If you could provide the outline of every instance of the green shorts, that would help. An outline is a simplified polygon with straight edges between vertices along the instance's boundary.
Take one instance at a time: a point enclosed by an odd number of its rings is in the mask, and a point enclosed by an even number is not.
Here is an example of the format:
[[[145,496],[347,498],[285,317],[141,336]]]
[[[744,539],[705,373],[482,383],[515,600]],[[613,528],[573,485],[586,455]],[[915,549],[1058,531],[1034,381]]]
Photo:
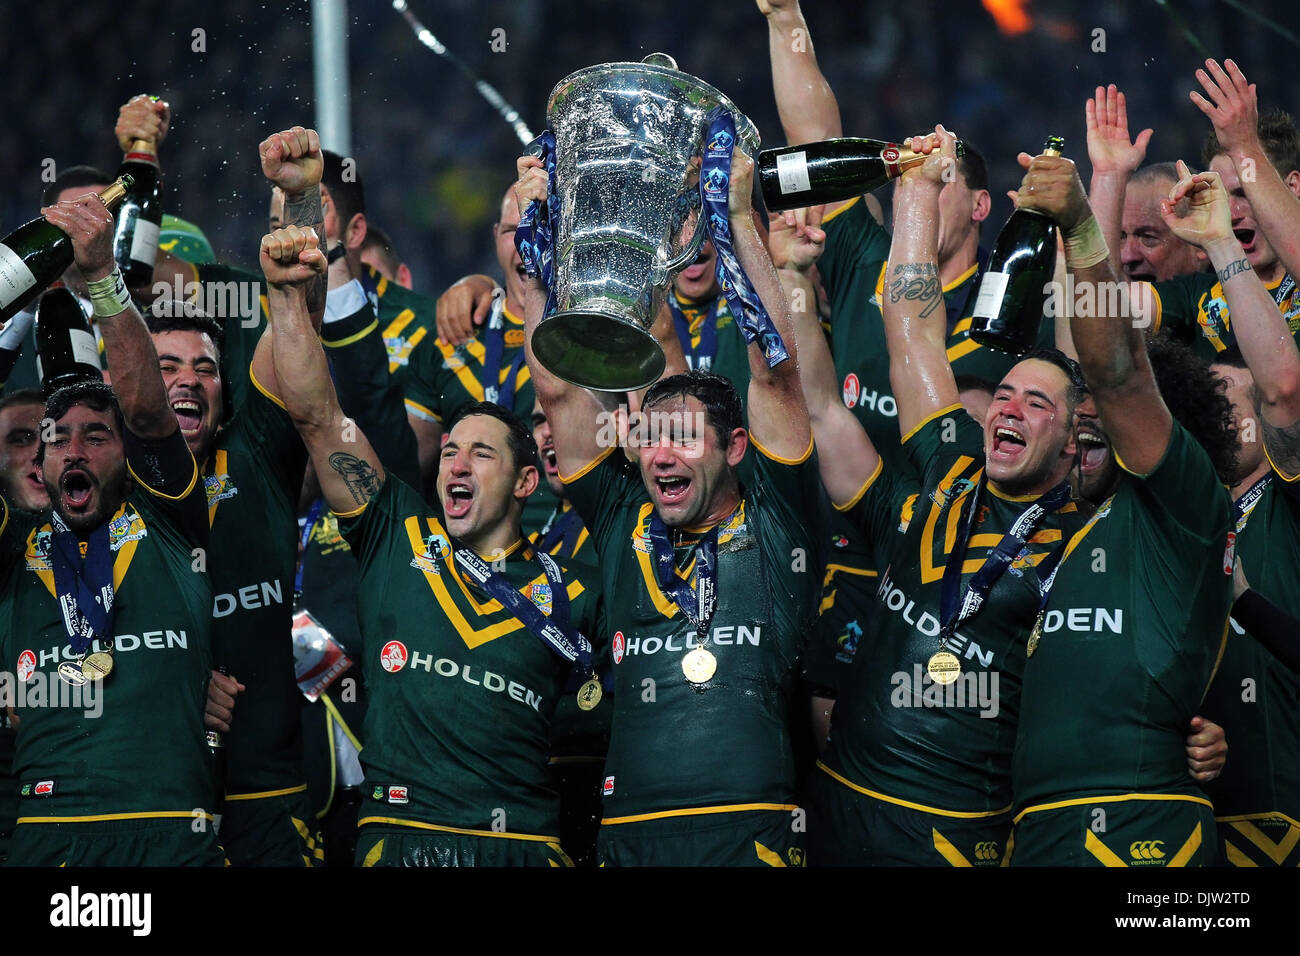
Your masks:
[[[1221,865],[1241,867],[1300,867],[1300,823],[1282,813],[1271,812],[1217,818],[1219,861]]]
[[[1001,865],[1011,827],[1010,812],[987,815],[957,816],[889,802],[861,792],[832,777],[820,764],[809,785],[809,859],[812,866],[919,866],[989,867]]]
[[[558,761],[551,764],[552,778],[560,799],[559,821],[561,844],[577,868],[595,866],[597,838],[601,814],[601,786],[604,778],[603,760],[574,760],[568,762]]]
[[[1010,854],[1012,866],[1134,867],[1184,867],[1213,865],[1217,860],[1215,819],[1208,801],[1176,799],[1138,799],[1110,800],[1101,797],[1038,810],[1031,808],[1018,814]]]
[[[804,865],[804,814],[800,808],[778,810],[751,810],[691,813],[610,825],[603,824],[599,833],[597,854],[600,866],[690,866],[779,867]]]
[[[137,867],[224,866],[226,862],[210,819],[185,817],[95,821],[68,823],[19,823],[15,829],[6,866],[96,866]]]
[[[219,828],[220,839],[232,866],[298,867],[322,865],[324,853],[304,785],[301,790],[254,799],[226,798]]]
[[[557,842],[487,835],[479,836],[465,833],[381,824],[364,824],[359,830],[356,852],[356,867],[461,867],[468,866],[491,867],[572,867],[572,863]]]

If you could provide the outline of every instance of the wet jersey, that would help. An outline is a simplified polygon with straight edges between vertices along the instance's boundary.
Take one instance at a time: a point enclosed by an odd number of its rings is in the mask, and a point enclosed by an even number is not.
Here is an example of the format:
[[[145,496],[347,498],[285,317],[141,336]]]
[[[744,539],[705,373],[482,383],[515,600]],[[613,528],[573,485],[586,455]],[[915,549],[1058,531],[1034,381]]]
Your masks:
[[[1229,307],[1222,285],[1213,271],[1197,273],[1149,284],[1154,291],[1155,316],[1152,324],[1155,331],[1164,331],[1190,345],[1208,361],[1214,362],[1218,353],[1236,345],[1235,335],[1232,331]],[[1294,336],[1300,333],[1300,288],[1288,273],[1267,287]]]

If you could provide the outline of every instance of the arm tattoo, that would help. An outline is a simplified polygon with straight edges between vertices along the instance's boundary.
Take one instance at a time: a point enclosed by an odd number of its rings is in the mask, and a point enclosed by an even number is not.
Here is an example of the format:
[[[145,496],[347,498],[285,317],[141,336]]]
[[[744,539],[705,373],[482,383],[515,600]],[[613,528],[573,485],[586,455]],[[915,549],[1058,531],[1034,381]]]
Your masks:
[[[343,452],[330,453],[329,460],[330,467],[342,477],[355,502],[359,505],[365,505],[378,490],[381,483],[376,469],[365,460]]]
[[[1253,270],[1247,258],[1243,258],[1230,262],[1222,269],[1217,271],[1217,277],[1220,283],[1226,284],[1228,280],[1238,274]]]
[[[1263,420],[1261,415],[1261,424],[1266,451],[1272,462],[1284,477],[1293,478],[1300,474],[1300,422],[1281,427],[1272,425]]]
[[[905,299],[927,303],[920,314],[920,318],[928,318],[942,299],[936,267],[933,263],[903,263],[893,269],[895,277],[889,286],[890,302],[896,304]]]
[[[327,251],[327,240],[324,226],[320,187],[316,185],[299,194],[290,195],[286,194],[285,200],[283,226],[295,225],[313,228],[318,238],[318,247],[323,251]],[[315,312],[323,310],[326,292],[326,274],[321,274],[308,283],[306,288],[308,311]]]

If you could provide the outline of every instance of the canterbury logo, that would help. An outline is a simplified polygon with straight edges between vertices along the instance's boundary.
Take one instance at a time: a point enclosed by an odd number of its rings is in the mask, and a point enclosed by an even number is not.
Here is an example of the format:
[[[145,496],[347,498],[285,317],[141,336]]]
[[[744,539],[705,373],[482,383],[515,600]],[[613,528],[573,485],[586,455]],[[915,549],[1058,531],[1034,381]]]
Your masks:
[[[1159,860],[1164,858],[1166,854],[1160,849],[1166,841],[1156,840],[1136,841],[1129,846],[1130,857],[1134,859],[1153,860]]]
[[[988,861],[999,859],[999,854],[998,843],[994,841],[979,842],[975,846],[974,853],[975,859]]]

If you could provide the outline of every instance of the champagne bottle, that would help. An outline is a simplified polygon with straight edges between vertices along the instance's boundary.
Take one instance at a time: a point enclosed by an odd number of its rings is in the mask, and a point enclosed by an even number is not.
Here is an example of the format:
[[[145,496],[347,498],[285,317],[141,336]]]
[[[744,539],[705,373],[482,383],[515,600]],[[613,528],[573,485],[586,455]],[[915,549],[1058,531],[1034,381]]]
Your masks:
[[[128,288],[139,288],[150,284],[153,276],[162,216],[161,179],[156,142],[140,139],[133,142],[118,171],[118,176],[129,175],[134,184],[127,192],[117,216],[114,249],[115,258]]]
[[[74,259],[72,243],[68,236],[42,217],[24,224],[0,241],[0,323],[6,322],[31,302],[52,283],[58,280]],[[130,176],[122,176],[98,195],[111,211],[120,201],[132,184]]]
[[[46,399],[59,388],[85,380],[102,381],[102,370],[97,343],[78,298],[64,286],[57,284],[42,295],[36,311],[35,334],[37,349],[37,369]]]
[[[1036,347],[1046,300],[1054,274],[1057,226],[1047,214],[1031,209],[1015,209],[997,237],[978,288],[969,335],[978,344],[1000,351],[1020,355]],[[1063,138],[1051,135],[1045,144],[1044,155],[1059,156],[1064,146]]]
[[[773,212],[845,200],[875,190],[908,169],[925,161],[926,156],[896,144],[872,139],[841,138],[759,152],[758,173],[763,197],[768,210]],[[957,141],[956,150],[958,158],[964,155],[964,145]]]

